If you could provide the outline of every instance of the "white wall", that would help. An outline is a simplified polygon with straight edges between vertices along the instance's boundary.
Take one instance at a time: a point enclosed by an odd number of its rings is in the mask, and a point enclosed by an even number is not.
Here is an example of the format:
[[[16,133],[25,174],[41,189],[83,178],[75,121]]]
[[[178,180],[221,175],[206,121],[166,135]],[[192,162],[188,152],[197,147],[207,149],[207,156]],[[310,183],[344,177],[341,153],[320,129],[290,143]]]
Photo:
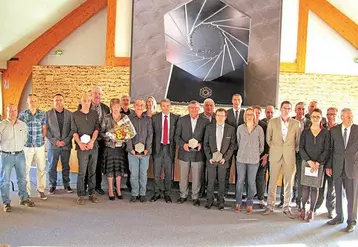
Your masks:
[[[354,48],[351,44],[344,39],[315,14],[311,12],[309,14],[308,28],[306,62],[306,73],[330,74],[351,75],[358,75],[358,64],[354,62],[354,58],[358,56],[358,50]],[[298,23],[295,18],[298,18],[298,5],[297,0],[283,0],[282,28],[281,45],[281,62],[293,62],[295,58],[297,41],[297,29]],[[358,23],[358,0],[329,0],[332,4],[353,20]]]
[[[106,41],[107,10],[107,8],[104,8],[91,18],[60,43],[40,62],[40,65],[105,65]],[[55,50],[63,50],[63,55],[55,55]]]
[[[130,57],[131,53],[132,31],[132,10],[133,0],[117,0],[116,18],[115,39],[115,57]]]

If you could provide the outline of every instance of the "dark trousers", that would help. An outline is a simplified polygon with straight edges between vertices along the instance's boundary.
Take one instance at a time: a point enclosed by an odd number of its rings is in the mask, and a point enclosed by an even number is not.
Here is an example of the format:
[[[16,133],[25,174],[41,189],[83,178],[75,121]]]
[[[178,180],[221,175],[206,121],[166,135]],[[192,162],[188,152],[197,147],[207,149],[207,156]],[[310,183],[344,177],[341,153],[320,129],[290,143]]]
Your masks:
[[[235,187],[236,189],[237,180],[236,163],[236,159],[237,151],[238,150],[234,151],[233,157],[232,159],[231,158],[229,164],[229,165],[227,169],[225,181],[225,194],[227,194],[229,190],[230,180],[230,176],[231,166],[234,164],[235,171],[234,175],[235,173]],[[234,161],[234,163],[232,161],[233,158]]]
[[[269,165],[268,163],[264,166],[261,165],[261,162],[260,165],[259,165],[256,177],[256,193],[257,191],[258,200],[264,200],[264,197],[266,189],[267,184],[266,183],[266,173],[269,169],[268,170]],[[247,193],[247,188],[246,191]]]
[[[333,178],[328,176],[325,174],[324,180],[322,188],[320,188],[318,199],[315,209],[316,210],[320,208],[323,203],[324,199],[325,186],[326,187],[327,185],[326,202],[326,206],[327,210],[332,212],[334,210],[336,202],[336,196],[335,191]]]
[[[227,173],[227,168],[221,165],[211,164],[207,164],[208,183],[207,192],[207,202],[212,203],[214,199],[214,194],[215,186],[216,178],[218,182],[218,196],[217,200],[219,204],[224,202],[225,189]]]
[[[105,148],[105,142],[104,144],[103,140],[99,140],[98,143],[99,147],[98,148],[98,154],[96,162],[95,179],[95,189],[101,189],[102,177],[102,170],[103,156]],[[88,171],[86,171],[85,180],[85,188],[87,187],[88,183]]]
[[[351,179],[346,176],[346,173],[344,168],[343,171],[340,177],[335,180],[336,202],[336,209],[337,217],[341,219],[343,219],[344,218],[342,206],[342,195],[343,191],[342,186],[345,190],[347,199],[348,203],[347,202],[348,212],[348,218],[347,223],[350,224],[356,225],[357,215],[357,207],[358,207],[357,203],[358,183],[358,179]]]
[[[90,195],[94,194],[96,179],[96,168],[98,156],[98,148],[94,148],[91,150],[84,150],[86,151],[78,150],[77,153],[78,161],[79,165],[79,169],[77,183],[77,195],[80,196],[85,196],[86,192],[85,191],[85,176],[87,171],[88,177],[88,189],[89,195]]]
[[[56,188],[57,184],[57,166],[59,158],[61,158],[62,173],[62,177],[64,188],[67,188],[70,184],[70,178],[69,176],[70,172],[70,168],[69,163],[71,150],[57,149],[48,149],[47,151],[48,155],[49,179],[49,183],[50,187]]]
[[[171,185],[173,174],[173,160],[170,155],[170,145],[161,145],[159,154],[154,154],[153,157],[154,162],[153,166],[154,172],[154,188],[155,194],[160,194],[160,190],[164,191],[164,196],[169,196],[171,191]],[[164,181],[161,179],[162,169],[164,169]]]

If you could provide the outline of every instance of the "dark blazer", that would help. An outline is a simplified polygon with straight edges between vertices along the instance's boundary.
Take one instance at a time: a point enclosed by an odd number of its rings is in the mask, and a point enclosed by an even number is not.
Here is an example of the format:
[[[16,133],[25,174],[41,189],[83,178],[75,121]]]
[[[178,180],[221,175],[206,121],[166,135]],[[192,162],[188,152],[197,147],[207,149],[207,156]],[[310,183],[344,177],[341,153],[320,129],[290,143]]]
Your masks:
[[[305,115],[304,121],[304,125],[303,129],[306,129],[311,127],[311,121],[309,117],[308,119]],[[296,119],[296,116],[293,116],[295,117],[291,117],[294,119]]]
[[[343,169],[343,164],[345,167],[346,176],[350,179],[358,179],[358,125],[354,124],[351,127],[349,138],[346,149],[345,150],[342,131],[342,123],[330,129],[331,135],[331,155],[330,160],[327,164],[326,168],[331,168],[333,171],[333,178],[336,179],[340,177]]]
[[[69,110],[64,109],[64,120],[62,132],[62,135],[61,135],[58,123],[58,121],[55,109],[52,109],[47,112],[46,113],[47,124],[46,140],[47,138],[46,144],[46,148],[49,149],[61,149],[55,145],[57,140],[62,140],[65,142],[65,146],[61,148],[65,150],[70,150],[72,147],[72,142],[73,134],[74,132],[72,131],[71,124],[72,112],[68,111]]]
[[[211,124],[212,123],[216,123],[215,114],[212,114],[212,117],[211,122],[209,118],[207,118],[205,114],[204,113],[203,111],[202,113],[198,114],[201,116],[208,119]]]
[[[102,122],[102,121],[105,115],[109,114],[110,112],[110,108],[105,104],[101,102],[100,105],[102,111],[102,115],[100,121],[101,124]],[[79,110],[81,110],[82,106],[83,105],[79,104],[78,109]],[[92,102],[90,108],[90,110],[92,106]]]
[[[237,148],[236,139],[236,132],[234,127],[228,124],[224,124],[224,130],[222,143],[220,151],[223,155],[223,159],[225,160],[224,167],[229,167],[230,164],[232,159],[232,156],[234,152]],[[207,165],[211,165],[209,161],[212,157],[212,154],[218,151],[217,149],[216,138],[216,123],[212,123],[207,126],[205,132],[204,140],[204,144],[203,146],[207,162]]]
[[[262,127],[264,133],[264,137],[266,141],[267,124],[267,122],[266,124],[263,120],[259,120],[258,125]],[[266,153],[268,156],[269,152],[269,146],[267,142],[265,141],[264,147],[264,151],[263,152],[260,156],[261,157],[265,155]]]
[[[226,124],[227,123],[232,126],[235,127],[236,130],[238,126],[244,123],[244,114],[245,110],[244,109],[240,109],[239,116],[238,124],[236,124],[234,108],[230,108],[227,112],[228,116],[227,114]]]
[[[122,107],[120,113],[121,113],[128,116],[135,114],[135,111],[131,109],[128,109],[128,111],[126,113],[123,109]]]
[[[203,117],[199,115],[194,132],[194,134],[192,131],[190,115],[189,114],[179,118],[177,125],[175,136],[175,141],[179,147],[178,159],[186,162],[190,161],[195,162],[203,162],[205,159],[203,148],[203,144],[205,131],[206,126],[210,123],[208,119]],[[184,150],[183,146],[192,138],[195,138],[202,146],[201,151],[194,151],[188,152]]]
[[[159,154],[161,149],[160,148],[162,136],[162,118],[163,114],[161,112],[152,116],[153,134],[153,142],[152,146],[153,150],[153,155],[157,155]],[[169,121],[169,134],[170,156],[174,161],[175,155],[176,144],[174,139],[175,133],[176,128],[179,117],[178,115],[171,113],[170,112]]]

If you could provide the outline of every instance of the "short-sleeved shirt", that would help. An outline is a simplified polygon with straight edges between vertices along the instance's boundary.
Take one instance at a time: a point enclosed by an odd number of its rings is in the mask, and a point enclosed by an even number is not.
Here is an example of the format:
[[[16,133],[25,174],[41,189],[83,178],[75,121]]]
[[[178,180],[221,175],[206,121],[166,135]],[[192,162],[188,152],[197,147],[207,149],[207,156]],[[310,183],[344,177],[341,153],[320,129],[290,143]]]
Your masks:
[[[18,119],[22,121],[26,124],[27,128],[27,139],[25,145],[25,147],[40,147],[44,145],[43,126],[46,126],[46,116],[45,112],[38,109],[36,111],[34,115],[33,115],[29,109],[22,111],[19,115]]]

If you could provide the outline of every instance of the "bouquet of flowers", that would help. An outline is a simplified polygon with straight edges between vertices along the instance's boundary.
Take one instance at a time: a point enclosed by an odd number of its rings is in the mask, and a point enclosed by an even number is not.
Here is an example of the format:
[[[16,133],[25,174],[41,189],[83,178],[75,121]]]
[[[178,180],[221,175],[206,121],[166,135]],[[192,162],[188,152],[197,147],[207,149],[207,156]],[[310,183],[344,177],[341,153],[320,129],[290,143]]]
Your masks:
[[[120,146],[126,141],[133,138],[136,134],[136,131],[128,116],[124,116],[121,120],[117,122],[111,130],[106,132],[106,135],[117,144]]]

